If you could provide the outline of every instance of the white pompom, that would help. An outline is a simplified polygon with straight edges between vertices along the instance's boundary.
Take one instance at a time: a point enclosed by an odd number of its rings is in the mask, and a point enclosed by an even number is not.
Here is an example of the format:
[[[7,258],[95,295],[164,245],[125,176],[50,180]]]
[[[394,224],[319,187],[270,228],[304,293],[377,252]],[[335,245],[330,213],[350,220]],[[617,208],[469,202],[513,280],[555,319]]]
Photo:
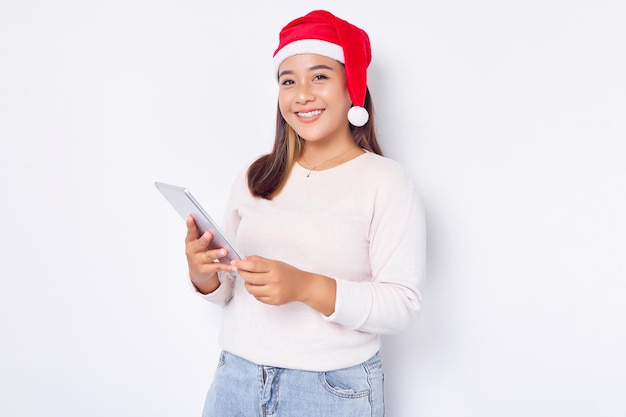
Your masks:
[[[357,127],[361,127],[367,123],[369,119],[369,115],[366,109],[362,107],[358,106],[354,106],[348,110],[348,119],[351,124]]]

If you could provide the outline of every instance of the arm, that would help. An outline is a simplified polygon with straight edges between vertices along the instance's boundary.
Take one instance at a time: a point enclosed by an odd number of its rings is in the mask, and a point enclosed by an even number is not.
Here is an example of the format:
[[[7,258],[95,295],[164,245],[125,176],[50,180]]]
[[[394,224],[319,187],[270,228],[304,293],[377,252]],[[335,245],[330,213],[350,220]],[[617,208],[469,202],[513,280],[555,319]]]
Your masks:
[[[423,208],[413,185],[409,178],[395,180],[380,189],[375,202],[374,213],[369,234],[369,246],[372,280],[368,282],[356,282],[337,278],[337,299],[334,312],[327,320],[361,331],[380,334],[396,333],[406,328],[418,313],[421,306],[420,288],[424,277],[426,252],[426,226]]]
[[[245,282],[245,286],[248,292],[261,302],[272,305],[280,305],[292,302],[301,302],[327,316],[331,315],[334,311],[336,295],[336,281],[324,275],[303,271],[285,263],[257,256],[251,256],[243,260],[235,260],[233,264]]]
[[[189,277],[192,288],[196,293],[207,301],[220,305],[225,305],[233,296],[233,282],[234,278],[231,273],[236,269],[232,266],[214,261],[218,258],[224,256],[218,251],[226,249],[212,250],[207,250],[209,244],[212,237],[210,233],[206,233],[200,236],[192,218],[187,218],[186,254],[189,267]],[[239,222],[239,218],[236,209],[236,202],[240,194],[245,174],[241,173],[233,183],[225,214],[224,229],[225,234],[234,241]]]

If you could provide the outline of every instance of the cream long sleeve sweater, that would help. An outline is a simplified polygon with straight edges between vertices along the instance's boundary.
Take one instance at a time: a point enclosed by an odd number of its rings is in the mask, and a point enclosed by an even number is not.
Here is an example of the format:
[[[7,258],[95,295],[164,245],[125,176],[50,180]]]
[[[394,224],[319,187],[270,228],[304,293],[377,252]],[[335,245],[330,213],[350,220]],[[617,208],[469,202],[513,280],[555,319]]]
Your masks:
[[[337,288],[335,311],[331,316],[325,316],[301,303],[273,306],[260,303],[246,291],[241,280],[229,274],[220,274],[221,286],[214,292],[200,297],[224,306],[220,343],[223,349],[261,365],[316,371],[326,371],[351,366],[365,361],[380,349],[380,334],[391,334],[405,329],[418,313],[421,303],[420,288],[424,277],[426,234],[423,208],[414,184],[402,166],[388,158],[371,153],[364,154],[335,168],[310,172],[296,163],[282,192],[271,201],[253,197],[248,190],[244,171],[234,182],[225,217],[224,231],[244,255],[257,255],[286,262],[300,269],[325,275],[336,280]]]

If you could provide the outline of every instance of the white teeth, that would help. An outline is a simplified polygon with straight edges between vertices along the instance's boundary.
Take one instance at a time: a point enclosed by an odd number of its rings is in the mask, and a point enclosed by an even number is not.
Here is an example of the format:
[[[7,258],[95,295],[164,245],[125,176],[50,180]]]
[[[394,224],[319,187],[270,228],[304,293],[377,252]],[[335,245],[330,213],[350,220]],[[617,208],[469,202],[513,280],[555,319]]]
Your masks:
[[[315,111],[305,112],[299,112],[295,113],[300,117],[305,118],[311,118],[319,115],[323,112],[320,110],[313,110]]]

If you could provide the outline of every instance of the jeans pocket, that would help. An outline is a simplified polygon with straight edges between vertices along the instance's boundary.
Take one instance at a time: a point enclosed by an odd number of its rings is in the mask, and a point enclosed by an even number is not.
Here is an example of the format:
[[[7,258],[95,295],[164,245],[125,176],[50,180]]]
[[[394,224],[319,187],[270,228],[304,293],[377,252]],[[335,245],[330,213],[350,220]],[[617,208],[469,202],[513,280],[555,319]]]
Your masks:
[[[330,393],[340,398],[353,399],[367,397],[370,393],[370,388],[367,374],[362,366],[355,367],[320,373],[320,380],[325,390]]]

